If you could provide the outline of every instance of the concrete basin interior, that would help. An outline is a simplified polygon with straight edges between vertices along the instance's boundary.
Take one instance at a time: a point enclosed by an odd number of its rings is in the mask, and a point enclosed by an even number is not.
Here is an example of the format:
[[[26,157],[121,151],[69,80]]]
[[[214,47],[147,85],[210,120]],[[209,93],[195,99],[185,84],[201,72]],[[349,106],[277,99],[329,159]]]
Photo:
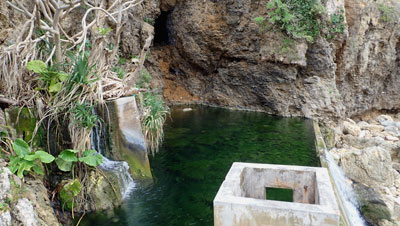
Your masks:
[[[220,188],[214,200],[214,226],[243,225],[276,225],[339,225],[340,219],[340,212],[334,194],[327,170],[325,168],[266,164],[240,163],[235,162],[232,166]],[[288,202],[268,200],[266,188],[281,188],[293,190],[293,202]]]

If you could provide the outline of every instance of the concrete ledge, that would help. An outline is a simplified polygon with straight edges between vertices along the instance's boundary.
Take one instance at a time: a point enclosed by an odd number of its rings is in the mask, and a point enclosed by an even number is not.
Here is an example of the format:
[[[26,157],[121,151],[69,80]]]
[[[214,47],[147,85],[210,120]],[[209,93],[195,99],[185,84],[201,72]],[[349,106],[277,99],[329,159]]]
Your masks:
[[[229,171],[214,200],[214,226],[247,226],[272,225],[276,226],[283,225],[339,225],[340,217],[340,213],[334,195],[327,170],[324,168],[262,164],[242,163],[234,163]],[[267,200],[265,191],[266,187],[286,188],[293,189],[293,202],[286,202]]]

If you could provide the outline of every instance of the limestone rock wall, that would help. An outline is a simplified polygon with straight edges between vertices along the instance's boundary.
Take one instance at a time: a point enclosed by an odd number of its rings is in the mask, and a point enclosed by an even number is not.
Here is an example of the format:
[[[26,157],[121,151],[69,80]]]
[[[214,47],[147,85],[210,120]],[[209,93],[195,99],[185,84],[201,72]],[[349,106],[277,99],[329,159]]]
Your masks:
[[[152,73],[160,75],[163,79],[165,97],[174,103],[197,102],[240,108],[260,110],[275,114],[287,116],[325,117],[338,118],[349,116],[373,109],[398,109],[400,104],[400,78],[399,74],[400,50],[400,35],[397,14],[393,14],[390,21],[382,21],[383,13],[379,8],[381,3],[396,11],[400,9],[399,1],[345,0],[333,0],[325,1],[326,17],[339,10],[344,10],[346,28],[342,36],[330,41],[320,37],[312,44],[299,41],[287,51],[282,51],[282,33],[272,31],[260,33],[258,25],[253,22],[253,18],[260,15],[266,15],[266,0],[255,1],[250,0],[202,1],[193,0],[177,1],[169,1],[163,0],[160,9],[172,11],[167,22],[172,41],[171,45],[153,48],[152,55],[147,66]]]
[[[0,159],[0,206],[1,204],[0,213],[0,226],[11,226],[15,225],[28,226],[37,226],[60,225],[51,206],[47,191],[42,182],[38,180],[28,180],[22,183],[20,179],[11,173],[5,164],[4,160]]]

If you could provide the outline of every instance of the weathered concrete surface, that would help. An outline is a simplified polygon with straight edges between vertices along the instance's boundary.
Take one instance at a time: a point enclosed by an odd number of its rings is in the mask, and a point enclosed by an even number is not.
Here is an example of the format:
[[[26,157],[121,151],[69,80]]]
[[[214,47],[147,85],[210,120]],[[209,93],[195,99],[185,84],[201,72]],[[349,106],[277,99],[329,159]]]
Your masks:
[[[339,225],[340,215],[329,178],[327,170],[323,168],[261,164],[243,163],[234,163],[219,190],[214,200],[214,226],[272,225],[276,226],[285,225]],[[265,187],[273,187],[290,188],[294,190],[294,202],[285,202],[265,200]],[[305,185],[309,188],[314,187],[314,192],[305,192]],[[292,182],[284,180],[293,180]]]
[[[113,158],[117,160],[122,160],[128,162],[133,179],[140,179],[151,178],[150,164],[149,163],[147,150],[144,136],[143,135],[140,120],[140,114],[137,108],[135,97],[125,97],[114,101],[112,105],[108,108],[111,110],[110,114],[112,118],[110,125],[111,126],[112,140],[113,144],[112,149]]]

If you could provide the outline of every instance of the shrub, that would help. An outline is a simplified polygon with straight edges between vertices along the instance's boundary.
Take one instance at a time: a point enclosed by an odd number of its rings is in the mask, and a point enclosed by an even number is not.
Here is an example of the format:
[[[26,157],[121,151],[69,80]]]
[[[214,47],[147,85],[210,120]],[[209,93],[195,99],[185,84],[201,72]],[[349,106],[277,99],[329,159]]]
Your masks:
[[[267,23],[271,24],[284,33],[291,39],[303,39],[310,43],[314,42],[315,38],[319,36],[324,27],[329,27],[329,35],[334,36],[330,33],[343,33],[345,28],[344,21],[343,11],[333,14],[329,22],[323,22],[322,15],[326,11],[323,5],[317,0],[272,0],[267,3],[268,15],[266,18],[262,17],[257,17],[253,19],[260,27],[263,30],[268,27]]]

